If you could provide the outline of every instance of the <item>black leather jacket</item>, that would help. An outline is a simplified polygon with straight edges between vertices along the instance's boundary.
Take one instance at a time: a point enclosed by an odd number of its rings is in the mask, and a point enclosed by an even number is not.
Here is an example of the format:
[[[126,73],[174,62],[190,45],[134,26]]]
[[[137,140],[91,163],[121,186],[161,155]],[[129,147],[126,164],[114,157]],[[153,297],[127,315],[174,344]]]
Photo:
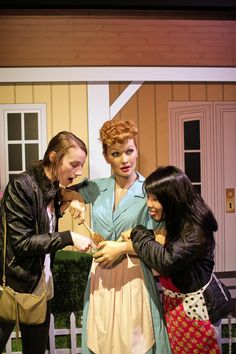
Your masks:
[[[161,275],[166,276],[170,276],[174,285],[178,288],[181,293],[187,293],[196,291],[209,282],[213,271],[214,263],[214,245],[212,241],[204,235],[204,231],[199,226],[195,225],[194,227],[186,227],[186,233],[176,240],[168,243],[168,245],[163,246],[156,242],[154,236],[154,232],[142,226],[138,226],[133,229],[131,233],[131,237],[134,249],[142,260],[150,267],[154,269]],[[231,297],[227,288],[220,282],[220,287],[215,278],[212,278],[211,282],[204,292],[204,295],[210,319],[213,324],[231,312]]]
[[[58,224],[59,211],[58,184],[53,184],[46,176],[40,161],[40,163],[28,171],[19,174],[11,181],[7,185],[1,204],[0,244],[1,253],[0,256],[0,283],[2,283],[3,259],[3,246],[4,242],[3,227],[3,216],[5,210],[7,229],[7,246],[6,269],[6,283],[16,291],[21,292],[32,292],[36,286],[40,278],[44,262],[45,254],[50,253],[53,255],[57,251],[68,245],[72,245],[73,243],[70,231],[58,232],[57,224],[55,232],[49,234],[49,221],[47,213],[47,206],[50,200],[54,199],[55,209]]]

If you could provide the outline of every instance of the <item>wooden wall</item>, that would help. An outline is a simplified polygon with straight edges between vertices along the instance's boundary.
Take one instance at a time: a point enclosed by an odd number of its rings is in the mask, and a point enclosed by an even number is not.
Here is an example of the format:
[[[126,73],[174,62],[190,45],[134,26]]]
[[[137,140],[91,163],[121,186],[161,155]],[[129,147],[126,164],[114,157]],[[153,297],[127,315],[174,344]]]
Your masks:
[[[223,83],[217,84],[201,83],[197,84],[191,83],[145,83],[123,108],[117,116],[122,119],[131,119],[135,120],[139,128],[138,141],[139,150],[138,169],[145,177],[158,166],[168,164],[169,158],[169,139],[168,102],[173,101],[236,101],[236,84]],[[50,84],[8,84],[0,85],[0,104],[13,103],[45,103],[47,107],[47,134],[48,140],[54,135],[61,130],[70,130],[79,136],[88,144],[87,88],[87,85],[83,83],[79,84],[63,83],[52,83]],[[114,101],[129,83],[110,83],[110,104]],[[72,223],[71,217],[67,214],[61,221],[61,229],[66,229],[71,228],[86,233],[85,230],[77,227],[76,223]],[[84,168],[84,176],[88,176],[88,160]]]
[[[205,83],[145,83],[117,115],[121,119],[132,119],[137,123],[139,131],[138,141],[139,149],[138,167],[141,173],[146,176],[151,172],[159,165],[163,165],[168,164],[169,158],[169,133],[168,102],[175,101],[193,102],[194,101],[236,101],[236,84],[222,83],[217,84]],[[110,85],[110,90],[111,104],[126,87],[125,83],[114,83]]]
[[[105,15],[81,15],[76,12],[71,14],[51,15],[46,10],[40,15],[0,14],[0,67],[23,66],[111,66],[115,65],[120,66],[220,66],[236,66],[236,21],[230,20],[172,19],[165,19],[155,18],[154,14],[148,17],[144,14],[139,16]]]
[[[138,166],[141,172],[146,176],[159,165],[168,163],[169,157],[168,102],[173,101],[236,101],[236,84],[225,83],[158,83],[155,82],[151,83],[145,83],[122,109],[116,116],[122,119],[133,119],[137,123],[139,130],[138,140],[139,150]],[[9,103],[45,103],[47,107],[47,132],[48,140],[60,130],[70,130],[81,137],[88,144],[87,100],[87,85],[83,83],[79,84],[67,83],[65,84],[55,83],[49,84],[4,84],[0,85],[0,103],[4,104]],[[110,103],[112,103],[127,86],[127,83],[110,83]],[[88,175],[88,166],[86,163],[84,171],[85,175]]]

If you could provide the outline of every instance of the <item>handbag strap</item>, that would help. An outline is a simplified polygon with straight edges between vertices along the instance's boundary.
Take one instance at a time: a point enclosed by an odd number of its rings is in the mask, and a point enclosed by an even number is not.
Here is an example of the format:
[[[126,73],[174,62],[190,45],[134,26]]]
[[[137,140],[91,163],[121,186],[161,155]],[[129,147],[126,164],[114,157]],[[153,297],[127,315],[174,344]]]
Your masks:
[[[2,278],[3,286],[4,288],[6,284],[6,215],[4,211],[3,213],[3,220],[4,236],[4,245],[3,262],[3,274]]]
[[[6,241],[7,227],[6,218],[6,214],[7,213],[3,212],[3,219],[4,237],[4,243],[3,260],[3,274],[2,279],[3,287],[7,286],[6,285]],[[43,290],[45,291],[46,289],[45,274],[43,277]],[[38,224],[36,220],[36,232],[38,235],[39,231]],[[43,268],[42,263],[40,258],[40,263],[42,271],[43,273]]]

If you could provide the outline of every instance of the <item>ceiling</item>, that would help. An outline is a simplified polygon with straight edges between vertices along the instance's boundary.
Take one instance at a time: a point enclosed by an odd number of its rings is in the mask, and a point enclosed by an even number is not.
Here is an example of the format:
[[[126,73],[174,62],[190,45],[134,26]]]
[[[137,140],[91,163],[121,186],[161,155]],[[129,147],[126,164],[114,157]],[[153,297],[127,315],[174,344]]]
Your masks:
[[[20,9],[27,8],[47,8],[58,9],[63,8],[86,9],[145,9],[174,10],[193,9],[198,10],[209,9],[214,10],[218,8],[219,9],[236,8],[235,0],[180,0],[125,0],[98,0],[37,0],[2,0],[0,4],[0,8],[16,8]]]
[[[0,14],[3,14],[11,12],[25,12],[29,14],[36,11],[60,11],[68,14],[68,11],[90,12],[100,13],[104,14],[113,12],[114,14],[119,13],[131,15],[137,15],[140,13],[153,16],[166,17],[201,17],[222,19],[225,18],[236,18],[236,0],[152,0],[98,0],[17,0],[1,0],[0,5]]]

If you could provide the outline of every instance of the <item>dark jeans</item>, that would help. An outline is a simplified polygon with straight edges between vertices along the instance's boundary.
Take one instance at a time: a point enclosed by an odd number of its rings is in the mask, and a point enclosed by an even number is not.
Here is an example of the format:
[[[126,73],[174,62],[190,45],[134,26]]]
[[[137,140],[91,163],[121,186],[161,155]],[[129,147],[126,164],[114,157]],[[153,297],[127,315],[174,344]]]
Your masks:
[[[48,340],[49,329],[50,321],[50,315],[51,311],[50,300],[47,306],[47,312],[45,322],[41,324],[37,325],[26,325],[20,324],[20,329],[22,340],[22,354],[44,354],[47,346]],[[15,324],[10,323],[6,322],[0,321],[0,353],[3,353],[4,349],[9,338],[14,328]]]

